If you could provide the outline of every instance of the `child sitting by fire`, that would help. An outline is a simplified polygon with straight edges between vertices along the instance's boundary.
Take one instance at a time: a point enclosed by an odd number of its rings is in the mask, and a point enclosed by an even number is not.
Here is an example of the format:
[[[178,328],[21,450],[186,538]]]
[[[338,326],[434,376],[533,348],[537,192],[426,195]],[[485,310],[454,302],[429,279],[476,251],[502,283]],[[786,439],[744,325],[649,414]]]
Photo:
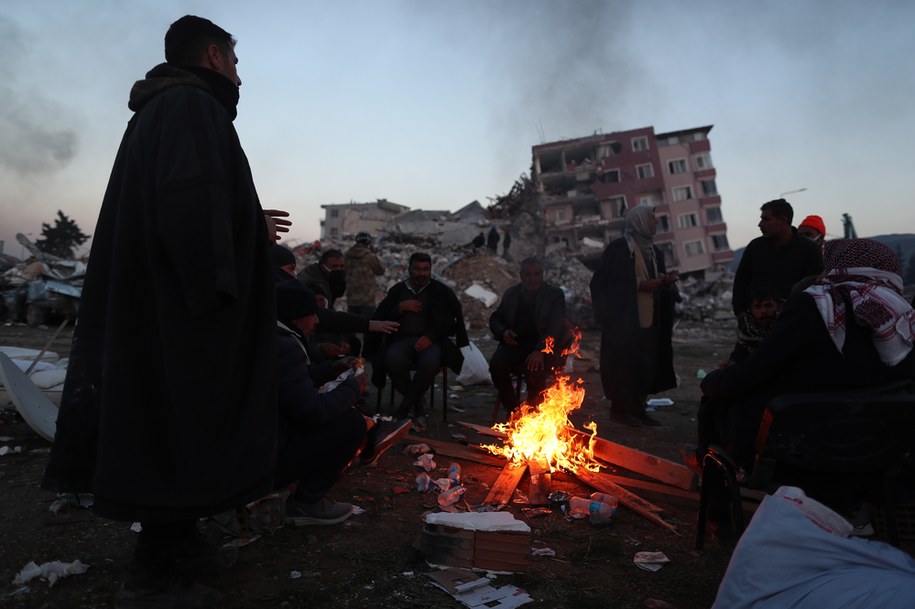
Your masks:
[[[782,302],[775,287],[763,286],[753,290],[750,307],[746,315],[739,317],[737,332],[737,342],[728,359],[719,363],[719,367],[725,368],[743,360],[755,349],[774,326],[780,311]]]

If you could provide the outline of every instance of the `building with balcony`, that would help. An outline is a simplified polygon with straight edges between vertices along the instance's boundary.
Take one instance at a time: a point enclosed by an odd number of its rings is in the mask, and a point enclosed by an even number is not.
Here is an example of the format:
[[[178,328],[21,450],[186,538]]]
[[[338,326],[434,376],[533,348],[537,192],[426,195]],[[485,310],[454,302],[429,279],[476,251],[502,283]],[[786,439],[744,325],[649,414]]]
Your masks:
[[[725,268],[734,257],[728,242],[715,179],[716,172],[711,160],[709,135],[712,125],[685,130],[658,134],[650,127],[541,144],[532,148],[532,178],[538,193],[543,215],[548,248],[561,247],[582,255],[589,246],[605,244],[623,233],[625,210],[636,205],[649,205],[655,208],[659,224],[655,242],[664,253],[667,266],[684,274],[700,275]]]

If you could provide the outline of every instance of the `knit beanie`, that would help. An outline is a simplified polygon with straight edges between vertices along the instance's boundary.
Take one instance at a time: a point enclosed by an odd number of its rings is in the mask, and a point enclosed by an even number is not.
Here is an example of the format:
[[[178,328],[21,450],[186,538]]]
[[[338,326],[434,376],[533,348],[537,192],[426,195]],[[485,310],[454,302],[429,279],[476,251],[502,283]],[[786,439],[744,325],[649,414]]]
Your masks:
[[[824,236],[826,233],[825,224],[821,217],[817,215],[809,215],[800,223],[799,227],[808,227],[812,228]]]
[[[296,260],[292,251],[282,245],[274,244],[270,250],[270,254],[271,262],[274,267],[281,267],[289,264],[296,265]]]
[[[277,283],[276,288],[276,298],[277,320],[290,327],[292,320],[303,318],[317,313],[318,306],[313,292],[295,279],[291,279]]]

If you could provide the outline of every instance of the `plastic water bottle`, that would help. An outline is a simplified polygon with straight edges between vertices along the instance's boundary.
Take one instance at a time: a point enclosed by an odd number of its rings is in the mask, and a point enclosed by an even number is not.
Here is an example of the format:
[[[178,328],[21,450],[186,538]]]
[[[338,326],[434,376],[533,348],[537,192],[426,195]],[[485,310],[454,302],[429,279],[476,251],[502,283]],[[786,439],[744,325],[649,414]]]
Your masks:
[[[599,501],[594,501],[580,497],[571,497],[569,500],[570,515],[582,517],[588,514],[591,518],[592,523],[600,523],[609,521],[612,516],[613,510],[612,506],[606,503]]]
[[[441,492],[438,497],[439,506],[444,508],[453,505],[464,495],[465,490],[461,485],[455,486],[447,490]]]
[[[612,509],[611,517],[616,517],[618,510],[618,498],[609,494],[599,492],[595,492],[590,495],[590,499],[593,501],[598,501],[610,505]]]
[[[451,463],[449,468],[448,477],[451,481],[451,487],[461,485],[461,466],[457,463]]]

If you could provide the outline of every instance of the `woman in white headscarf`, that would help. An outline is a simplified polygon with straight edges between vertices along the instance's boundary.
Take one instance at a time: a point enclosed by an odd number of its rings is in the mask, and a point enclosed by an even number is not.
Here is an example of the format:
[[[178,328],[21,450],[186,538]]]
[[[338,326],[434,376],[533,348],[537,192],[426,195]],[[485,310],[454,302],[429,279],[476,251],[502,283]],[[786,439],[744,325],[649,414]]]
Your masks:
[[[659,421],[647,415],[645,409],[646,396],[676,387],[676,379],[673,369],[671,339],[676,273],[667,273],[662,253],[652,242],[658,225],[652,207],[638,206],[627,211],[624,235],[611,242],[603,253],[600,267],[591,280],[591,294],[595,316],[602,329],[600,357],[600,374],[605,397],[611,401],[611,418],[632,425],[660,425]]]

